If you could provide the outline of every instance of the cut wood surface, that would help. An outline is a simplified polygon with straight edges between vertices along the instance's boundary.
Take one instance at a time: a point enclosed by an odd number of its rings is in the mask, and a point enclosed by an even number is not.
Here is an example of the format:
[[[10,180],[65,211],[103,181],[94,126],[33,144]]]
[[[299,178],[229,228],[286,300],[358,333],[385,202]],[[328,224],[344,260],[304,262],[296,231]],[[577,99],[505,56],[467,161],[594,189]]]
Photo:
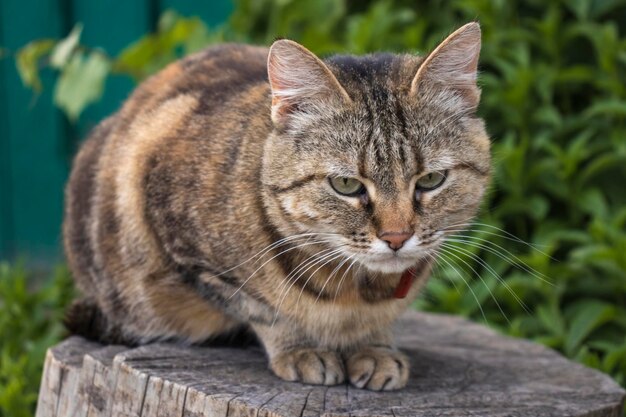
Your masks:
[[[72,337],[48,350],[37,409],[37,417],[101,416],[106,417],[123,416],[162,417],[267,416],[302,417],[325,416],[479,416],[483,417],[526,416],[622,416],[625,392],[608,376],[570,361],[551,350],[534,343],[502,336],[483,326],[452,316],[407,312],[395,326],[399,347],[412,359],[411,377],[407,387],[400,391],[380,393],[362,390],[346,385],[327,387],[285,382],[277,378],[268,370],[266,358],[260,348],[187,347],[162,343],[133,348],[121,346],[105,346],[77,337]]]

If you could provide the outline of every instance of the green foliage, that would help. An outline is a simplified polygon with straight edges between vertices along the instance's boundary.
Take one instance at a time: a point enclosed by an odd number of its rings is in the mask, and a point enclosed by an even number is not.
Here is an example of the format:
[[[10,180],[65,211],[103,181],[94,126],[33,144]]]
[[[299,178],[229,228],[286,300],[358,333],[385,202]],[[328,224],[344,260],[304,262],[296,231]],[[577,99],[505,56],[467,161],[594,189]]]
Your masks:
[[[139,81],[178,57],[213,42],[227,40],[268,44],[277,36],[293,38],[320,55],[336,52],[363,53],[385,50],[422,53],[434,47],[449,31],[471,20],[480,20],[483,32],[480,81],[483,91],[480,111],[493,138],[493,186],[473,231],[460,234],[445,245],[445,254],[418,307],[425,309],[460,314],[486,322],[509,334],[533,339],[563,352],[567,356],[608,373],[626,387],[626,130],[626,2],[622,0],[448,0],[433,2],[409,0],[370,0],[366,1],[328,0],[297,2],[293,0],[238,0],[235,12],[226,26],[211,32],[196,18],[183,18],[171,12],[164,14],[155,32],[132,44],[116,58],[75,43],[80,33],[78,29],[59,45],[47,40],[30,42],[17,54],[17,62],[24,84],[39,90],[39,70],[53,63],[61,73],[58,84],[73,70],[66,94],[71,94],[71,84],[85,85],[87,98],[56,102],[75,118],[85,106],[99,98],[101,82],[110,74],[125,74]],[[92,53],[98,53],[109,65],[96,64],[95,76],[87,64]]]
[[[36,92],[40,92],[42,88],[38,67],[41,58],[52,50],[55,45],[55,41],[51,39],[44,39],[31,42],[21,49],[16,58],[16,65],[21,78],[24,85],[31,88]]]
[[[14,417],[31,416],[36,402],[44,357],[47,348],[60,340],[64,333],[61,321],[64,309],[74,294],[68,271],[64,268],[58,268],[52,277],[40,277],[46,279],[39,279],[27,274],[22,267],[0,263],[0,351],[0,416],[9,416]]]
[[[16,65],[23,84],[38,93],[42,88],[39,74],[42,70],[49,69],[59,72],[54,91],[54,102],[68,117],[72,122],[76,121],[87,106],[96,102],[101,98],[107,77],[118,75],[130,76],[137,82],[159,70],[169,63],[183,56],[196,51],[223,38],[220,31],[209,32],[207,26],[197,17],[185,18],[172,11],[166,11],[160,16],[156,33],[148,34],[128,46],[116,57],[109,56],[101,49],[88,47],[80,44],[82,25],[78,23],[66,38],[59,40],[46,39],[33,41],[19,50],[16,55]]]
[[[72,122],[76,120],[84,108],[89,104],[98,100],[102,94],[105,79],[110,69],[110,64],[104,55],[98,52],[93,52],[88,54],[78,53],[73,54],[67,63],[63,67],[63,71],[57,82],[54,95],[55,105],[64,110]]]
[[[50,56],[50,65],[54,68],[63,69],[70,59],[73,52],[77,49],[83,28],[82,24],[77,24],[66,38],[58,42],[54,48]]]
[[[138,81],[155,72],[180,57],[194,52],[205,47],[210,43],[221,40],[220,32],[210,33],[206,25],[198,17],[184,18],[172,11],[166,11],[159,20],[157,33],[148,34],[132,44],[122,51],[113,63],[114,69],[122,73],[130,74],[134,79]]]

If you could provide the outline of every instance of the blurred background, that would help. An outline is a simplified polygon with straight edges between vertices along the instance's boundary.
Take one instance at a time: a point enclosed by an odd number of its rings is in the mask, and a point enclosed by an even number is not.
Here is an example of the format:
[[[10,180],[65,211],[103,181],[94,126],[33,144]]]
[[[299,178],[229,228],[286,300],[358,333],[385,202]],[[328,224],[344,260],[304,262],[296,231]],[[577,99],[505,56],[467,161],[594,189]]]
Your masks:
[[[607,373],[626,387],[626,0],[358,0],[205,0],[108,0],[0,0],[0,416],[32,416],[45,349],[65,336],[60,319],[74,291],[62,258],[60,230],[64,188],[73,155],[89,130],[119,106],[138,82],[178,58],[218,42],[242,42],[268,45],[277,37],[290,37],[320,55],[393,51],[424,54],[460,25],[478,19],[483,29],[480,83],[483,90],[480,112],[493,139],[494,181],[480,215],[468,232],[450,240],[435,275],[415,308],[464,315],[507,334],[528,338],[551,347],[575,360]]]

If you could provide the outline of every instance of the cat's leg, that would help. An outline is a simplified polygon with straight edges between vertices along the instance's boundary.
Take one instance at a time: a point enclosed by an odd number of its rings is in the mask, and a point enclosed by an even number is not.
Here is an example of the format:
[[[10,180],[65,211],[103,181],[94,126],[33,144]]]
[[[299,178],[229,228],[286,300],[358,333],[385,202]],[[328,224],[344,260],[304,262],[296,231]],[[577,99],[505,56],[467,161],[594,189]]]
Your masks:
[[[409,373],[409,362],[406,356],[397,350],[393,345],[393,337],[390,331],[383,330],[377,333],[370,342],[345,354],[347,374],[350,381],[355,387],[379,391],[393,390],[402,388],[407,384]]]
[[[257,323],[252,325],[255,332],[263,344],[268,355],[270,369],[279,377],[288,381],[297,381],[310,384],[333,385],[345,382],[345,370],[342,356],[338,352],[317,347],[315,342],[309,340],[293,326],[285,323],[276,322],[270,325]]]

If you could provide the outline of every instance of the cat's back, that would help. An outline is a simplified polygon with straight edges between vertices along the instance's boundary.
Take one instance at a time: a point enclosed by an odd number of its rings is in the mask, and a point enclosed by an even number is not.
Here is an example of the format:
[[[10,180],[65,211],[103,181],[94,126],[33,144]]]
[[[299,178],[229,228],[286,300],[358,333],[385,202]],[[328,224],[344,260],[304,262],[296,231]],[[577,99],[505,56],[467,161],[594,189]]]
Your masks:
[[[223,198],[216,187],[243,176],[254,176],[261,159],[263,141],[271,129],[269,114],[270,99],[266,65],[268,49],[238,44],[225,44],[212,47],[171,64],[139,85],[118,112],[101,123],[85,142],[76,158],[66,190],[66,207],[64,225],[65,251],[75,279],[84,292],[101,300],[116,300],[116,288],[124,288],[130,293],[129,285],[116,281],[126,279],[118,271],[141,266],[146,274],[161,267],[154,264],[169,248],[169,232],[175,230],[180,236],[175,239],[198,240],[195,230],[201,229],[196,222],[207,222],[213,219],[194,219],[197,202]]]
[[[139,85],[118,113],[123,120],[117,124],[121,128],[141,114],[153,111],[164,103],[180,96],[190,96],[196,99],[198,107],[192,110],[204,114],[216,113],[233,110],[227,107],[228,101],[242,94],[246,94],[251,87],[267,84],[267,73],[266,64],[268,52],[267,48],[238,44],[225,44],[211,47],[171,64]]]

